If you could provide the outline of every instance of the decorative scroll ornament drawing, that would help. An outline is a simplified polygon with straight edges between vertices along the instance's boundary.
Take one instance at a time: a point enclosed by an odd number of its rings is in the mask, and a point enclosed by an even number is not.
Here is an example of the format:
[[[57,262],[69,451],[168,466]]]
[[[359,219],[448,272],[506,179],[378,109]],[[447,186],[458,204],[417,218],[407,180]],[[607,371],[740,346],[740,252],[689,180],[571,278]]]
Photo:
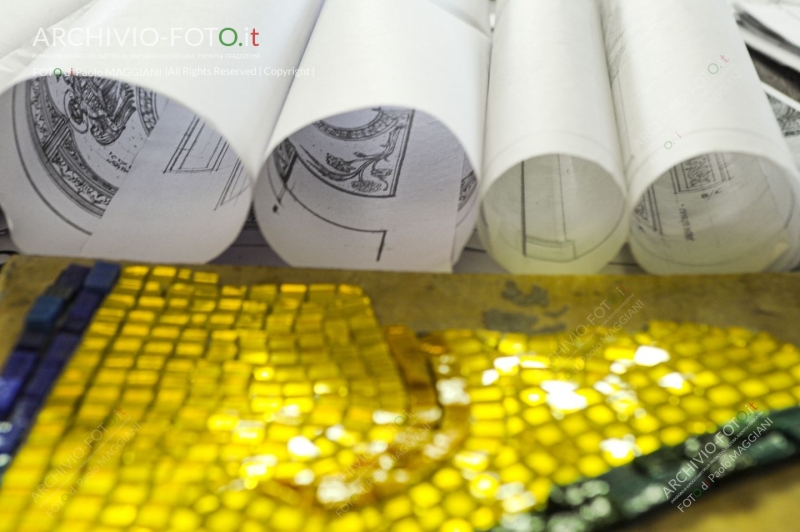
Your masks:
[[[280,151],[284,153],[295,153],[314,176],[326,184],[346,193],[366,197],[391,197],[395,195],[415,111],[405,109],[377,108],[347,114],[317,123],[290,138]]]

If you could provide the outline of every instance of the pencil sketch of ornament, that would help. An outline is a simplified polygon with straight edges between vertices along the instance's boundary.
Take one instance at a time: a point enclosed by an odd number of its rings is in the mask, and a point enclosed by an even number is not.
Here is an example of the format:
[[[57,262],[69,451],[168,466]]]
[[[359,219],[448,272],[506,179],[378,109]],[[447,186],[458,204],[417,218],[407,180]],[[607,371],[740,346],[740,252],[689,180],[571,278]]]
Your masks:
[[[144,145],[168,102],[151,91],[120,82],[102,78],[66,76],[62,78],[43,77],[27,81],[14,89],[14,125],[19,151],[27,177],[39,195],[54,213],[71,223],[87,214],[91,217],[101,218]]]
[[[318,122],[294,135],[287,142],[292,146],[283,149],[295,152],[306,168],[318,179],[327,185],[346,193],[364,197],[393,197],[396,193],[414,114],[412,110],[383,107],[349,113]]]
[[[281,143],[276,149],[267,165],[267,178],[275,198],[275,202],[272,208],[272,214],[280,216],[283,208],[286,204],[298,206],[326,227],[326,231],[333,231],[340,234],[343,241],[358,242],[362,250],[367,250],[365,257],[371,255],[376,262],[380,262],[386,243],[388,230],[379,228],[357,227],[336,220],[336,209],[325,208],[330,205],[336,205],[336,198],[329,198],[330,189],[320,183],[326,181],[312,170],[313,166],[302,154],[302,147],[298,148],[299,142],[308,138],[310,129],[318,131],[316,127],[311,126]],[[334,187],[350,194],[350,191]],[[354,199],[343,196],[337,199],[345,198]],[[315,194],[320,191],[326,194]],[[370,198],[361,194],[355,195]]]
[[[115,142],[122,134],[130,118],[136,111],[134,90],[129,84],[102,78],[78,77],[66,76],[63,81],[72,89],[66,92],[65,105],[75,131],[83,134],[87,129],[101,146],[107,146]]]

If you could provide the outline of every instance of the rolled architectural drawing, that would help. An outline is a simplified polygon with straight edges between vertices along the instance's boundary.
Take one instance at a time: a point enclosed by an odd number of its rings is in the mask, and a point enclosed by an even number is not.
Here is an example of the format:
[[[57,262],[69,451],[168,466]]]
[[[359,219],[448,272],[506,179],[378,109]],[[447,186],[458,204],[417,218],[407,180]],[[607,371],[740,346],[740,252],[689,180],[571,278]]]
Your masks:
[[[551,0],[507,0],[498,14],[495,32],[486,135],[485,164],[481,211],[478,226],[483,243],[494,259],[514,273],[595,273],[613,259],[627,239],[629,211],[604,47],[600,14],[593,0],[566,2]]]
[[[315,76],[295,80],[269,148],[270,160],[256,188],[255,209],[263,232],[277,253],[292,266],[450,271],[471,234],[477,212],[478,181],[482,160],[482,141],[491,39],[471,22],[488,14],[488,2],[459,3],[461,10],[448,9],[455,3],[441,0],[327,0],[300,68],[315,68]]]
[[[251,208],[252,181],[266,162],[265,150],[291,84],[292,76],[273,74],[297,69],[323,0],[242,0],[233,10],[217,2],[134,0],[97,0],[65,26],[26,28],[28,49],[47,49],[22,68],[0,97],[0,155],[4,168],[0,200],[18,247],[29,253],[177,262],[206,262],[221,253],[236,238]]]
[[[245,226],[261,231],[280,258],[292,266],[450,272],[476,227],[493,260],[514,273],[596,273],[612,260],[627,241],[641,267],[652,273],[716,273],[791,269],[800,262],[800,176],[786,139],[796,154],[795,102],[775,92],[766,99],[727,1],[503,0],[497,4],[495,32],[489,28],[489,0],[240,0],[233,8],[208,0],[65,0],[46,12],[40,0],[13,6],[16,23],[0,20],[0,207],[7,216],[11,237],[22,252],[161,262],[207,262],[224,253]]]
[[[631,224],[630,246],[638,262],[651,273],[715,273],[790,269],[798,263],[800,248],[799,176],[726,0],[661,2],[654,0],[635,2],[608,0],[602,3],[606,45],[624,163],[634,212]]]

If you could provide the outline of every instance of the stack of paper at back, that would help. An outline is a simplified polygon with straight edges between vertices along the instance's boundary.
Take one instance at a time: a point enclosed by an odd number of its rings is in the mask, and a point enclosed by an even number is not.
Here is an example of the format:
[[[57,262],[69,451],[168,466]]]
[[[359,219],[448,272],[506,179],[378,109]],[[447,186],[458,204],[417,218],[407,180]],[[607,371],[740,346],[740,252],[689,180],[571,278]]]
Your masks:
[[[732,0],[741,30],[747,44],[767,56],[800,72],[800,4],[787,0]]]

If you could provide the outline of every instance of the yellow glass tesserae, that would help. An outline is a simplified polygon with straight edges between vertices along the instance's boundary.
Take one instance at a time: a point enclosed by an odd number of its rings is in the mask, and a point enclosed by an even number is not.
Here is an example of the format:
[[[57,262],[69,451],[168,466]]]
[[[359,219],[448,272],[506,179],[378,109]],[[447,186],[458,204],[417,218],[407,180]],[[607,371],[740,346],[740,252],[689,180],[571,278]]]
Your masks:
[[[217,275],[172,267],[126,267],[55,387],[24,445],[5,475],[0,493],[0,530],[99,530],[452,531],[488,530],[512,516],[544,509],[552,486],[596,476],[693,435],[713,431],[752,400],[765,410],[795,406],[800,400],[800,351],[767,335],[744,330],[659,322],[636,334],[589,328],[567,361],[550,362],[566,335],[534,336],[454,329],[419,338],[404,326],[382,328],[360,287],[334,284],[302,285],[219,286]]]

